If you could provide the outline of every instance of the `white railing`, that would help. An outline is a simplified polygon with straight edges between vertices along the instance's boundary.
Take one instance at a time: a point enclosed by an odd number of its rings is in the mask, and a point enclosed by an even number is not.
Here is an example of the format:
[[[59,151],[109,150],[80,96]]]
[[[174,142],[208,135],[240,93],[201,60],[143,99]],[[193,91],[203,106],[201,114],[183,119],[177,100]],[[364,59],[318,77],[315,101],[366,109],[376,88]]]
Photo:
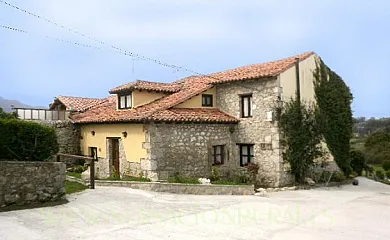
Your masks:
[[[17,114],[19,119],[28,120],[65,120],[69,118],[70,112],[68,111],[55,110],[41,109],[20,108],[14,108]]]

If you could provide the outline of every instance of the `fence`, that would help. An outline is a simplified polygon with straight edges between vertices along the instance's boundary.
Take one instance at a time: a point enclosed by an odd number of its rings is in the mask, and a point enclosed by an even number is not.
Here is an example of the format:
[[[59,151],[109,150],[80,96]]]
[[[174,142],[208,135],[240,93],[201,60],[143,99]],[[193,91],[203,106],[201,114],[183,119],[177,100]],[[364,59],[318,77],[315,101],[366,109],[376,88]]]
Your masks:
[[[40,109],[20,108],[13,108],[15,109],[19,119],[28,120],[65,120],[69,118],[70,112],[71,111],[52,110],[44,109]]]

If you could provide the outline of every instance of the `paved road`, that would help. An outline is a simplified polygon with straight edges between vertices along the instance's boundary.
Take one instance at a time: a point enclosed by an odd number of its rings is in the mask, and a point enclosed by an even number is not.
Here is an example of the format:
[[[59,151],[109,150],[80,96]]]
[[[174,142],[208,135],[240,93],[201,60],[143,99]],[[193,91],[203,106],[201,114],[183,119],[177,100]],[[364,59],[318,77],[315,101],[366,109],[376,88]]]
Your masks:
[[[273,193],[267,198],[252,196],[202,196],[162,194],[123,188],[99,188],[71,196],[68,204],[52,207],[0,213],[0,240],[17,239],[98,239],[148,239],[206,239],[257,239],[275,239],[346,240],[390,239],[390,187],[361,177],[359,186],[347,186],[340,188],[320,189]]]

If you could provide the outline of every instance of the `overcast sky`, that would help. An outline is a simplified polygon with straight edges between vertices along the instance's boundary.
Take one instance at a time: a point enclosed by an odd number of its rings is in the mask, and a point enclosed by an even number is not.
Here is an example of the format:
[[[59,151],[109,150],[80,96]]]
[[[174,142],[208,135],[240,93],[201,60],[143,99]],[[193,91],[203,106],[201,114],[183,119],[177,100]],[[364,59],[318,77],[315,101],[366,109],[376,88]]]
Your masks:
[[[286,0],[235,0],[201,0],[197,1],[169,0],[145,0],[141,1],[121,0],[4,0],[95,38],[127,50],[173,64],[187,67],[201,73],[210,73],[249,64],[258,63],[282,58],[313,50],[335,71],[342,76],[352,90],[354,97],[353,109],[355,116],[378,117],[390,116],[390,1],[329,0],[325,1],[301,0],[290,1]],[[179,72],[147,61],[135,60],[128,56],[114,52],[109,48],[7,6],[0,2],[0,24],[27,30],[29,35],[0,28],[0,96],[9,99],[15,99],[27,104],[46,106],[58,95],[94,97],[104,97],[108,95],[108,90],[118,85],[138,79],[168,82],[193,74],[183,71]],[[88,48],[48,39],[44,35],[102,48],[103,49]]]

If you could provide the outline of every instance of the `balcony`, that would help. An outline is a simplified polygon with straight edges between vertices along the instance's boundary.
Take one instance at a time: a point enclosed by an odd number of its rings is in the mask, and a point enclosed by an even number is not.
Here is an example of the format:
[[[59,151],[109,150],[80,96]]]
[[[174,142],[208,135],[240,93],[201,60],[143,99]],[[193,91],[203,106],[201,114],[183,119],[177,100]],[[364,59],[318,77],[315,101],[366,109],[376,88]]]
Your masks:
[[[70,111],[58,110],[39,109],[25,108],[14,108],[17,114],[18,114],[18,118],[24,120],[65,120],[69,119],[70,113]]]

